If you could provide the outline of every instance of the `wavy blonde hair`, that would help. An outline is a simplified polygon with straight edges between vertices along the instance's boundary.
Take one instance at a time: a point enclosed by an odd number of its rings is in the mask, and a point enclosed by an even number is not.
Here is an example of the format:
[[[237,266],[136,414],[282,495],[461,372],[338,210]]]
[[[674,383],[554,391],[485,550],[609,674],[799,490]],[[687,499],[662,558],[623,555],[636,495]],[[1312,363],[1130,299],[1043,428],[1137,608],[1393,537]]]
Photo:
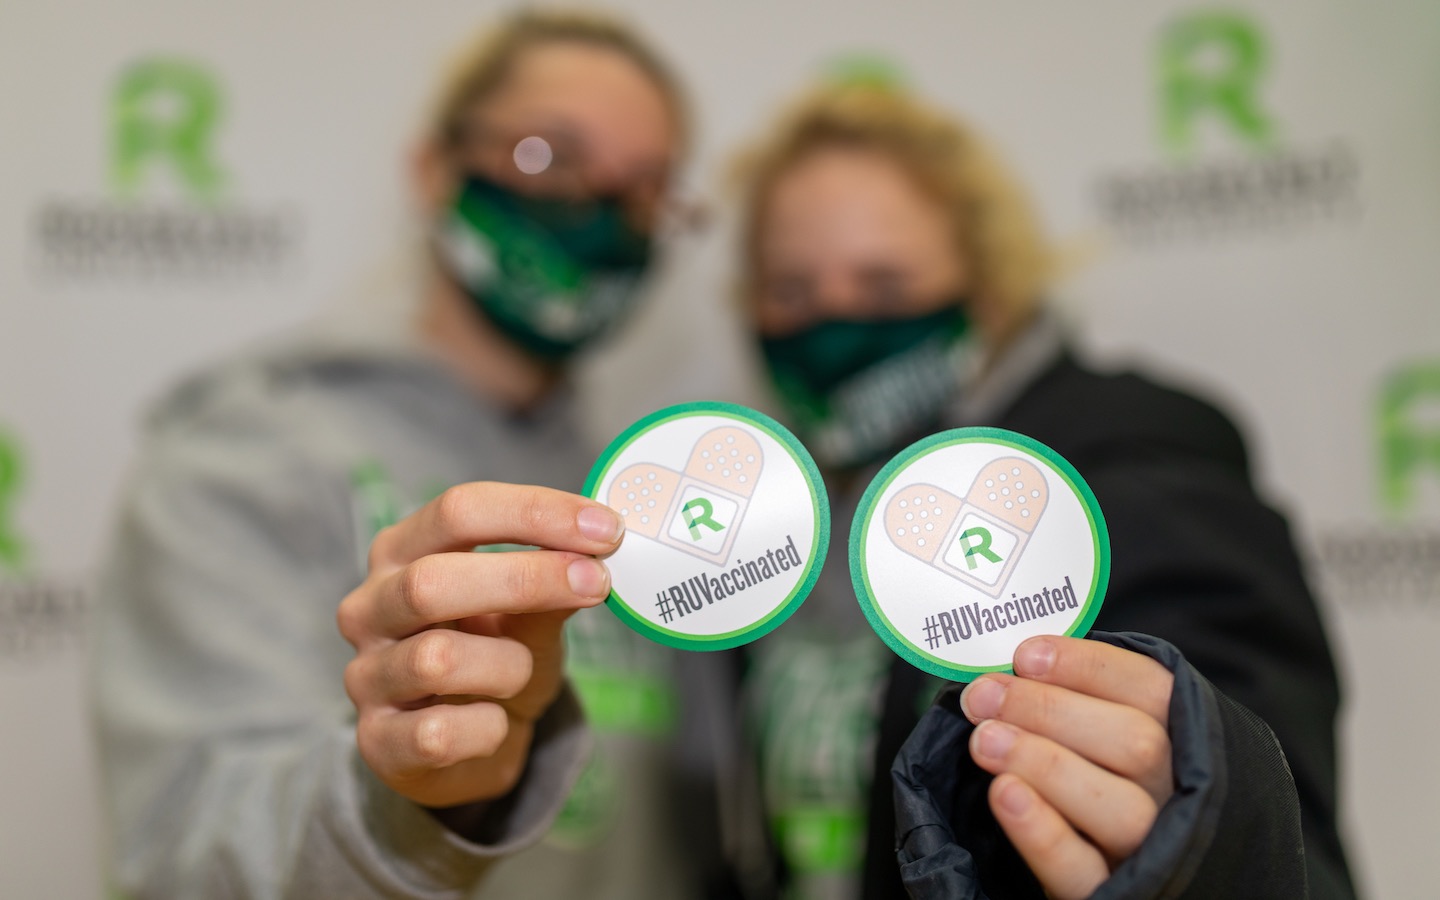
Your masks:
[[[647,76],[660,91],[670,109],[683,149],[689,130],[689,108],[683,89],[670,66],[634,28],[616,18],[588,10],[527,10],[510,15],[469,45],[452,63],[427,122],[428,137],[439,147],[454,148],[464,139],[468,117],[476,105],[486,100],[510,77],[518,61],[533,48],[556,43],[575,43],[605,49],[623,56]]]
[[[1006,339],[1031,317],[1054,272],[1053,256],[1025,193],[1008,170],[972,129],[954,116],[892,86],[869,84],[826,85],[808,92],[784,112],[760,141],[738,156],[733,173],[743,204],[741,296],[751,302],[759,295],[760,257],[767,206],[777,183],[800,162],[816,152],[834,148],[870,150],[892,160],[948,216],[956,250],[972,271],[971,314],[996,341]]]

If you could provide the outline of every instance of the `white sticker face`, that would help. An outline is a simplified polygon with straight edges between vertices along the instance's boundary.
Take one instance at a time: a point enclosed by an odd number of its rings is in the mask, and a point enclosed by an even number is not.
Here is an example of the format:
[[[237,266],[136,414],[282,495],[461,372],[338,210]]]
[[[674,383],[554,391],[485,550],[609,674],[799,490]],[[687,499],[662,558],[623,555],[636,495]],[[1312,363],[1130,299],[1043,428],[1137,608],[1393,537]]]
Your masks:
[[[639,421],[613,442],[593,467],[584,493],[614,508],[626,522],[626,534],[619,549],[606,560],[612,577],[611,609],[632,628],[661,643],[686,649],[726,649],[756,639],[779,625],[798,607],[814,584],[829,543],[829,503],[813,460],[789,431],[761,413],[731,404],[693,403],[661,410]]]
[[[1028,637],[1044,634],[1071,635],[1086,633],[1099,610],[1109,574],[1109,542],[1097,502],[1077,472],[1054,451],[1022,435],[991,428],[968,428],[937,434],[905,449],[876,476],[860,505],[850,540],[852,580],[864,612],[886,644],[917,667],[949,679],[967,681],[985,672],[1010,670],[1015,648]]]

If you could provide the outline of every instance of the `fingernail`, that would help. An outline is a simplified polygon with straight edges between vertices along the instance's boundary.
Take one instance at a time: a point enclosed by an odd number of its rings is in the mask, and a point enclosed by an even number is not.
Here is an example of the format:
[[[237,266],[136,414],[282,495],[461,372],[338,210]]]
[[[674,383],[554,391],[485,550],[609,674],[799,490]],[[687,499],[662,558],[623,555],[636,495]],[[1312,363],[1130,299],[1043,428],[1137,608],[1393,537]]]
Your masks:
[[[1016,650],[1015,661],[1015,674],[1030,677],[1038,677],[1046,675],[1052,668],[1056,655],[1056,648],[1052,641],[1041,638],[1028,640]]]
[[[579,596],[587,598],[605,597],[609,592],[609,577],[607,568],[599,561],[589,558],[581,558],[573,561],[567,568],[567,577],[572,591]]]
[[[618,541],[624,530],[623,520],[609,508],[589,505],[578,513],[578,527],[580,532],[589,539],[600,542],[611,543]]]
[[[990,678],[983,678],[973,683],[964,690],[960,697],[960,704],[963,712],[973,722],[993,718],[999,714],[1006,688],[1001,682]]]
[[[1025,814],[1031,807],[1033,796],[1031,789],[1018,779],[1010,779],[998,791],[998,801],[1000,806],[1011,815],[1019,816]]]
[[[987,720],[980,725],[977,730],[977,740],[979,753],[988,758],[998,760],[1003,758],[1014,744],[1016,733],[1014,728],[996,720]]]

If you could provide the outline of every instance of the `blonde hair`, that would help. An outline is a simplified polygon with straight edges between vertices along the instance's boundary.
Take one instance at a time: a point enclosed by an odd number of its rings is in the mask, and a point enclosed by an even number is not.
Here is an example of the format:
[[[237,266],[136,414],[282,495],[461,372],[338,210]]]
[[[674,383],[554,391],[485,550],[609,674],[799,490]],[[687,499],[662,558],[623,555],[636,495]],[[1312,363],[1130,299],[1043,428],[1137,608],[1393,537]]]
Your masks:
[[[803,96],[782,115],[767,136],[739,157],[734,170],[744,205],[742,242],[743,270],[741,290],[747,299],[758,297],[760,256],[766,207],[774,189],[784,175],[809,155],[825,149],[850,148],[876,152],[893,161],[948,216],[957,251],[972,271],[972,314],[998,339],[1009,336],[1031,316],[1053,272],[1052,256],[1037,220],[1020,185],[974,131],[949,114],[889,85],[850,84],[822,86]]]
[[[455,148],[465,137],[468,116],[475,106],[490,97],[511,76],[518,61],[533,48],[556,43],[575,43],[612,51],[626,58],[645,74],[660,91],[672,115],[683,147],[689,124],[689,112],[683,91],[671,68],[636,31],[620,20],[590,11],[566,10],[529,10],[515,13],[484,34],[458,57],[444,82],[427,124],[428,136],[438,147]]]

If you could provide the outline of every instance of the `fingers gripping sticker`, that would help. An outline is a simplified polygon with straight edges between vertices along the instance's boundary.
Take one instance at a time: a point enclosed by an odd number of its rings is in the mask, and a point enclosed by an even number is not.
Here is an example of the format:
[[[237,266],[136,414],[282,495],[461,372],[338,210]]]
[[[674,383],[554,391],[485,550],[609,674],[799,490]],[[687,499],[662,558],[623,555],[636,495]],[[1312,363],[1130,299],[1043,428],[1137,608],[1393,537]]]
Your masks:
[[[748,642],[778,626],[803,600],[815,582],[829,541],[828,500],[813,461],[790,432],[763,414],[731,404],[697,403],[663,409],[641,420],[617,438],[596,462],[584,491],[616,509],[628,527],[619,549],[606,560],[612,575],[611,609],[627,624],[659,642],[688,649],[720,649]]]
[[[622,471],[608,492],[607,503],[621,514],[629,531],[673,547],[691,555],[723,565],[727,560],[751,498],[760,480],[764,454],[759,442],[743,429],[726,426],[707,431],[694,444],[684,474],[654,463],[635,464]]]
[[[1001,594],[1048,502],[1048,486],[1041,471],[1028,460],[1013,456],[991,461],[977,474],[964,500],[932,484],[918,483],[899,489],[885,507],[885,531],[897,548],[994,597]]]

